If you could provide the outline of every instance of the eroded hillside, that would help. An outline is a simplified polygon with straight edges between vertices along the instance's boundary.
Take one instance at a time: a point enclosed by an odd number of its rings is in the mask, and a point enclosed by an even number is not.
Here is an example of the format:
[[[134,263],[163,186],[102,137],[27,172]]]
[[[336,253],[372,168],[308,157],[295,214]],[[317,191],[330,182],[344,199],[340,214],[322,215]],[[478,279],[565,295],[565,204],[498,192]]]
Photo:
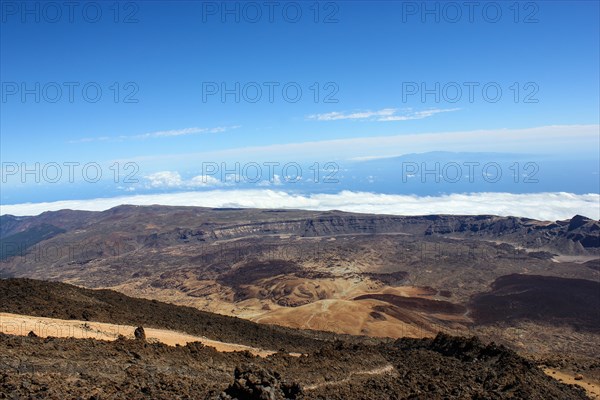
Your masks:
[[[439,332],[487,335],[520,351],[554,355],[562,351],[590,357],[597,356],[599,299],[594,294],[599,284],[600,222],[578,216],[566,221],[551,222],[512,217],[482,216],[417,216],[413,217],[285,210],[210,209],[188,207],[122,206],[103,212],[58,211],[34,217],[2,216],[2,243],[4,258],[0,262],[0,276],[55,280],[92,288],[110,288],[132,296],[158,300],[267,324],[376,337],[433,337]],[[533,277],[524,284],[503,284],[509,279],[525,279],[518,276]],[[495,310],[509,303],[514,305],[509,314]],[[547,307],[549,299],[559,299],[561,307]],[[535,311],[544,306],[543,318],[536,318]],[[586,291],[578,293],[581,280]]]

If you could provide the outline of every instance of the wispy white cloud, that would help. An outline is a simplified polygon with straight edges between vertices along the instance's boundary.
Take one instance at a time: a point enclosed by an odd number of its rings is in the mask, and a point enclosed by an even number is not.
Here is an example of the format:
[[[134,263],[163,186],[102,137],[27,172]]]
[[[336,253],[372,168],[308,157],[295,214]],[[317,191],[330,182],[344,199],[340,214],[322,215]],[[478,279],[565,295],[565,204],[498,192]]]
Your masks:
[[[168,171],[161,171],[149,175],[145,177],[148,180],[149,186],[156,188],[174,188],[179,187],[183,184],[183,180],[178,172]]]
[[[274,179],[266,180],[261,180],[261,181],[257,183],[257,186],[263,187],[274,186],[281,186],[282,184],[281,178],[279,175],[275,174],[274,173],[273,178]],[[293,181],[293,178],[290,178],[289,181]]]
[[[364,120],[385,122],[394,121],[403,121],[424,119],[435,115],[441,113],[458,111],[460,108],[442,109],[430,109],[418,111],[415,111],[409,108],[401,110],[393,108],[386,108],[375,111],[364,111],[347,113],[345,112],[333,112],[318,114],[314,114],[307,116],[307,119],[321,121],[352,120]]]
[[[213,176],[205,175],[199,175],[185,181],[177,171],[161,171],[145,176],[146,182],[146,187],[152,188],[167,189],[195,188],[220,186],[224,184]]]
[[[71,140],[67,143],[86,143],[91,142],[110,141],[111,139],[112,138],[107,136],[101,136],[103,137],[88,138],[84,138],[75,140]]]
[[[596,219],[600,219],[600,194],[579,195],[568,193],[539,193],[531,194],[485,193],[455,194],[436,196],[393,195],[365,192],[342,191],[336,194],[322,194],[302,195],[267,189],[253,190],[220,190],[128,196],[98,199],[61,201],[48,203],[33,203],[0,206],[0,214],[27,215],[36,215],[42,212],[69,209],[101,211],[123,204],[144,205],[156,204],[178,206],[227,207],[258,208],[277,208],[319,210],[340,210],[352,212],[400,215],[424,215],[439,214],[472,215],[491,214],[505,216],[520,216],[543,220],[557,220],[570,218],[576,214],[580,214]]]
[[[216,133],[220,133],[239,128],[241,125],[234,125],[232,126],[224,126],[209,128],[205,128],[193,127],[174,130],[168,130],[158,131],[134,135],[123,135],[114,137],[106,136],[78,139],[69,141],[69,143],[83,143],[105,141],[115,141],[117,142],[131,140],[143,140],[155,138],[175,137],[192,135],[197,134]]]
[[[209,175],[200,175],[193,177],[189,182],[189,186],[198,188],[199,187],[211,187],[224,185],[221,181],[214,177]]]
[[[160,131],[130,136],[120,136],[120,138],[127,139],[131,138],[134,139],[143,139],[165,137],[170,137],[183,136],[195,134],[208,133],[221,133],[230,130],[240,128],[239,124],[234,126],[221,127],[209,128],[188,128],[176,130],[172,130]]]
[[[392,116],[397,110],[392,108],[388,108],[377,111],[366,111],[350,113],[338,112],[334,112],[319,114],[314,114],[307,117],[309,119],[321,121],[332,121],[336,120],[357,119],[370,119],[376,117],[376,118]]]
[[[383,159],[387,159],[392,158],[399,157],[402,155],[400,154],[394,154],[392,155],[371,156],[366,156],[352,157],[347,160],[352,161],[367,161]]]
[[[400,121],[415,120],[424,119],[435,115],[440,113],[444,113],[458,111],[461,109],[459,108],[452,108],[450,109],[432,109],[414,112],[410,112],[404,115],[391,115],[379,118],[378,121]]]
[[[223,175],[219,178],[211,175],[198,175],[188,179],[184,179],[178,171],[160,171],[144,176],[144,181],[142,187],[149,189],[188,189],[218,187],[231,187],[247,179],[239,174],[231,174]],[[256,182],[256,186],[262,187],[281,186],[283,183],[280,175],[274,174],[271,179],[266,179]],[[285,179],[289,182],[295,181],[295,177],[288,177]]]

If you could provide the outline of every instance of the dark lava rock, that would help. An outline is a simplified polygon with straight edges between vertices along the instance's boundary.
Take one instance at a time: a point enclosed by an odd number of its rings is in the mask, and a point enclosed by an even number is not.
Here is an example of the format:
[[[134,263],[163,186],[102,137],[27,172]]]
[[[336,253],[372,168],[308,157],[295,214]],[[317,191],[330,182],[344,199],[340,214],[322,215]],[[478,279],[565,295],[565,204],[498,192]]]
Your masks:
[[[134,335],[137,340],[141,340],[145,341],[146,339],[146,335],[143,327],[139,327],[135,329],[134,334]]]
[[[257,346],[266,349],[287,349],[267,357],[258,357],[249,352],[221,352],[197,342],[177,347],[120,337],[114,341],[87,339],[24,337],[0,334],[0,398],[49,399],[106,399],[125,400],[146,398],[159,399],[238,400],[247,399],[286,400],[326,400],[474,399],[587,400],[583,387],[563,384],[548,376],[531,361],[506,348],[474,338],[463,338],[439,334],[436,338],[418,339],[405,338],[394,341],[376,341],[372,339],[319,333],[313,337],[304,332],[258,324],[182,307],[128,297],[109,291],[93,291],[58,283],[11,279],[7,281],[0,280],[0,308],[43,316],[79,315],[93,303],[93,313],[106,321],[119,322],[134,326],[175,327],[189,333],[204,335],[213,339]],[[509,293],[519,292],[523,287],[510,280]],[[298,351],[302,356],[287,355],[286,351]],[[141,327],[136,334],[137,338],[145,336]],[[409,303],[416,307],[422,303]]]
[[[600,333],[600,295],[600,283],[589,280],[564,278],[538,275],[511,274],[497,278],[491,286],[491,291],[473,296],[470,302],[471,315],[478,324],[486,325],[500,321],[516,321],[521,320],[540,321],[558,326],[569,325],[578,331]]]
[[[220,399],[227,400],[233,399],[244,400],[278,400],[297,399],[302,393],[302,389],[299,384],[282,382],[279,374],[251,364],[247,364],[240,367],[236,367],[234,374],[234,381],[221,396]]]

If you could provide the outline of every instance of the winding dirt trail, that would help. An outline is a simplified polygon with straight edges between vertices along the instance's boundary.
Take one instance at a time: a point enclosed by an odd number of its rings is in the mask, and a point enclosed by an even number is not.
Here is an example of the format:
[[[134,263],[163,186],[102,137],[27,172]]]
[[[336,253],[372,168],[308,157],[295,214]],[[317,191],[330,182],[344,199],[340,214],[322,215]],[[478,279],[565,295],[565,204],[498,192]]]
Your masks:
[[[560,381],[567,384],[577,385],[581,387],[586,390],[587,395],[592,399],[600,399],[600,384],[582,376],[582,379],[575,379],[576,374],[551,368],[543,368],[544,372],[551,377]]]
[[[382,367],[381,367],[370,370],[360,371],[355,371],[350,373],[347,378],[341,380],[321,382],[316,384],[310,385],[305,386],[304,389],[308,391],[318,389],[322,387],[331,386],[341,385],[350,382],[351,378],[355,376],[383,375],[384,374],[391,373],[394,371],[394,367],[391,365],[387,365]]]
[[[112,341],[117,339],[120,334],[128,338],[133,338],[136,327],[132,326],[77,320],[66,320],[6,313],[0,313],[0,332],[11,335],[26,336],[32,331],[39,337],[85,338]],[[218,341],[199,336],[195,336],[180,332],[164,329],[144,328],[147,340],[159,342],[172,346],[179,345],[183,346],[191,342],[200,342],[221,352],[247,351],[263,358],[276,353],[275,351],[262,349],[244,345]]]

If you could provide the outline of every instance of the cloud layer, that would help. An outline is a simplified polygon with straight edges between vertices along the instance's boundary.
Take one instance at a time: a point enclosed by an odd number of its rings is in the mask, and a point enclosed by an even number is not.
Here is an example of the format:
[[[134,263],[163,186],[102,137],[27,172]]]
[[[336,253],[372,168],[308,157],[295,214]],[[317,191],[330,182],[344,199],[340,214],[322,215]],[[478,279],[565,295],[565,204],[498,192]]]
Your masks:
[[[336,194],[322,194],[302,195],[281,191],[262,189],[255,190],[219,190],[131,196],[82,200],[73,200],[44,203],[31,203],[0,206],[0,214],[25,215],[36,215],[42,212],[66,209],[101,211],[123,204],[144,205],[158,204],[180,206],[305,209],[312,210],[340,210],[353,212],[402,215],[459,214],[473,215],[490,214],[505,216],[518,216],[544,220],[554,220],[567,219],[579,214],[596,219],[600,219],[600,194],[577,195],[568,193],[547,193],[525,194],[491,193],[452,194],[434,197],[430,196],[392,195],[364,192],[343,191]]]

